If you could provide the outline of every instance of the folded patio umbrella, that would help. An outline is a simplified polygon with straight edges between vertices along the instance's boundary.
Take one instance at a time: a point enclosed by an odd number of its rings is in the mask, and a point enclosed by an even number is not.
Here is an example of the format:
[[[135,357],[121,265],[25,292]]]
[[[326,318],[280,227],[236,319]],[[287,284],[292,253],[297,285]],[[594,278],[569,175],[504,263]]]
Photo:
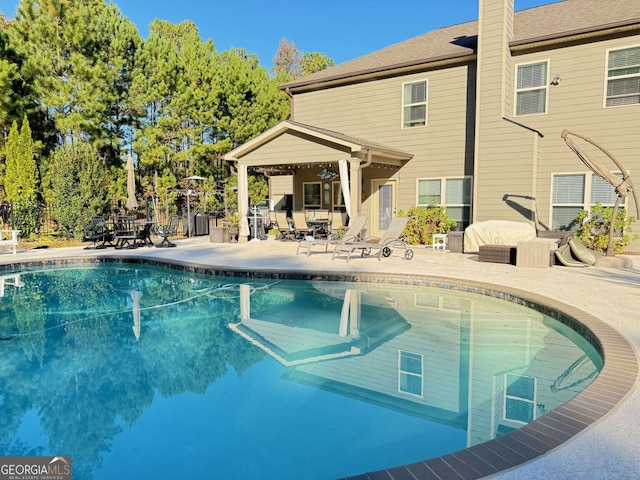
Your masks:
[[[126,166],[127,174],[127,200],[125,206],[128,210],[132,210],[137,209],[139,205],[135,193],[135,182],[134,167],[132,158],[129,156],[127,160]]]

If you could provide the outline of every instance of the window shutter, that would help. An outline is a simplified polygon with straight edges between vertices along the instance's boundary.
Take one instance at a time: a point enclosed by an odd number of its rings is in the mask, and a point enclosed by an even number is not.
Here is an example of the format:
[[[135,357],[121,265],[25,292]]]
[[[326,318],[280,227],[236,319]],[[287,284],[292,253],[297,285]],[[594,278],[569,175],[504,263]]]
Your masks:
[[[556,175],[553,179],[553,204],[584,204],[585,182],[585,174],[579,174],[577,175]]]
[[[451,205],[451,204],[466,205],[470,204],[471,192],[471,178],[464,178],[462,179],[450,179],[446,180],[446,189],[445,200],[446,204]]]
[[[517,88],[520,89],[534,88],[546,85],[547,73],[547,63],[545,62],[536,64],[528,65],[518,67],[518,73]]]
[[[591,204],[594,205],[598,203],[605,205],[613,205],[617,199],[617,195],[613,186],[609,182],[598,176],[593,175],[591,189]]]

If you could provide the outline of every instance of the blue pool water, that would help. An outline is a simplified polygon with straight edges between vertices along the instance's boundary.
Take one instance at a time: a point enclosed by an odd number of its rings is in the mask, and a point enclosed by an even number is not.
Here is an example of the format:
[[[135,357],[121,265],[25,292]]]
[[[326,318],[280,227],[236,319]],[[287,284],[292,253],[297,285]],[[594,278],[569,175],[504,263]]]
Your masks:
[[[516,429],[570,399],[593,380],[603,363],[592,347],[572,330],[536,311],[488,297],[433,288],[354,283],[253,280],[200,276],[161,267],[106,265],[4,272],[0,292],[0,455],[71,455],[74,479],[205,478],[244,479],[332,479],[427,459],[477,444]]]

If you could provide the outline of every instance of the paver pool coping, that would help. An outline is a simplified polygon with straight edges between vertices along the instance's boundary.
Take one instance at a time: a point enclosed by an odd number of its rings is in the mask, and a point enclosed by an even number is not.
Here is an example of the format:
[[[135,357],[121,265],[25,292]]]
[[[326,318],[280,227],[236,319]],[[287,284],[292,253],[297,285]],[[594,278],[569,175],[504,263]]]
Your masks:
[[[162,266],[200,274],[254,278],[382,283],[420,286],[432,286],[487,295],[526,306],[549,316],[565,324],[589,341],[604,360],[603,369],[593,382],[569,401],[511,433],[453,453],[420,462],[350,477],[349,480],[384,480],[477,479],[508,470],[551,451],[599,420],[613,410],[631,391],[638,375],[638,362],[632,347],[615,329],[589,313],[555,300],[523,290],[467,280],[456,280],[444,277],[422,275],[355,272],[325,272],[309,270],[248,269],[206,266],[186,261],[128,256],[89,256],[45,260],[23,261],[0,266],[0,270],[51,265],[68,265],[92,263],[120,263]]]

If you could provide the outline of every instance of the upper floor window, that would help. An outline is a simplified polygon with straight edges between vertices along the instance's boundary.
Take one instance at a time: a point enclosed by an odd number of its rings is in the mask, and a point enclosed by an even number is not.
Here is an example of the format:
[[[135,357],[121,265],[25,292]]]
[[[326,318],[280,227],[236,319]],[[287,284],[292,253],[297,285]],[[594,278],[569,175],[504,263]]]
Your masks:
[[[613,50],[608,52],[607,76],[606,99],[606,107],[640,104],[640,47],[634,47],[618,50]]]
[[[407,83],[403,84],[403,128],[409,128],[419,126],[426,126],[427,116],[427,81],[419,81],[417,82]]]
[[[471,177],[464,177],[460,178],[448,178],[418,179],[417,192],[417,204],[421,206],[431,206],[434,202],[438,205],[444,206],[449,218],[457,222],[455,229],[459,231],[463,230],[470,224],[471,202]]]
[[[516,116],[546,113],[548,78],[548,61],[537,63],[518,65],[517,70],[516,101]]]

